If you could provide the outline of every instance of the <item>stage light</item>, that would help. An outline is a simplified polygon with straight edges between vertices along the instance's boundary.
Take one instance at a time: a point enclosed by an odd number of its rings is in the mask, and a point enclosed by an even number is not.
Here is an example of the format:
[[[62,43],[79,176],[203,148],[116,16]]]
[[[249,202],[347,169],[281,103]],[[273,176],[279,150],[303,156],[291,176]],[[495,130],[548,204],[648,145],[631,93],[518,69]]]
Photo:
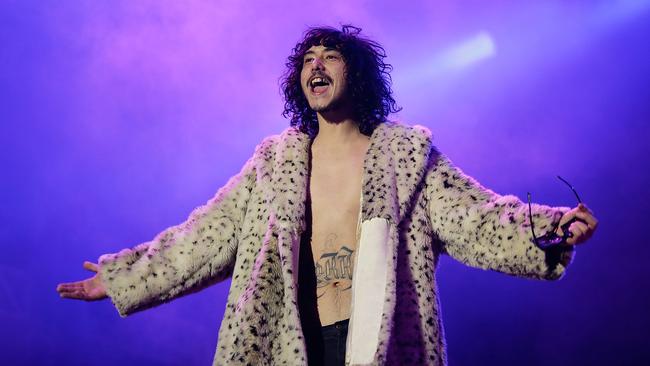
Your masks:
[[[459,69],[468,66],[477,62],[491,57],[496,54],[496,48],[493,40],[489,33],[485,32],[480,32],[479,34],[453,47],[442,53],[439,57],[437,67],[443,69]]]
[[[497,54],[495,42],[492,37],[488,32],[482,31],[475,35],[451,46],[433,53],[431,57],[427,58],[415,65],[408,66],[406,73],[396,76],[397,82],[402,88],[407,88],[419,85],[424,82],[429,82],[435,79],[439,81],[444,78],[455,74],[459,71]]]

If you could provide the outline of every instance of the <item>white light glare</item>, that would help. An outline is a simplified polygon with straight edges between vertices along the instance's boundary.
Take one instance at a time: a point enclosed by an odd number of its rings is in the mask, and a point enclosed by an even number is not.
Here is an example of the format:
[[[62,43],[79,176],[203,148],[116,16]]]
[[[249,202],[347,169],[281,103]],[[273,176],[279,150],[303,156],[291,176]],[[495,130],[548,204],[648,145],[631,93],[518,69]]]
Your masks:
[[[495,44],[492,38],[488,33],[483,31],[470,39],[465,41],[458,45],[444,52],[440,57],[439,62],[439,66],[444,69],[457,69],[465,67],[484,59],[494,56],[496,52]]]

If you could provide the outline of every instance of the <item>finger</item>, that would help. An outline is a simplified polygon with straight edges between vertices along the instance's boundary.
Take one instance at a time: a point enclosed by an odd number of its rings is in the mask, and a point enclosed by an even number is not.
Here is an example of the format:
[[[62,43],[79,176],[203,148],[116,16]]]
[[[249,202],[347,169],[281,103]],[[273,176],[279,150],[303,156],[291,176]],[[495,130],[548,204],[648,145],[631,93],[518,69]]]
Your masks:
[[[582,222],[577,221],[572,223],[569,229],[573,236],[570,238],[571,244],[578,244],[588,239],[588,233],[589,229],[587,225]]]
[[[580,203],[578,206],[578,208],[582,211],[588,212],[592,214],[594,214],[593,213],[589,207],[585,204],[584,203]]]
[[[577,217],[577,215],[580,211],[579,205],[578,207],[575,207],[564,213],[560,220],[560,225],[563,225],[575,218]]]
[[[84,299],[87,297],[86,291],[81,287],[64,287],[59,292],[60,296],[65,298]]]
[[[78,282],[73,282],[75,283],[63,283],[58,285],[56,289],[58,292],[65,291],[72,291],[76,289],[80,288],[83,286],[82,284]]]
[[[572,215],[571,211],[569,211],[563,215],[560,220],[558,224],[557,231],[559,232],[563,231],[562,228],[564,225],[572,219],[573,219],[573,215]]]
[[[599,220],[595,219],[595,216],[593,212],[586,204],[582,203],[580,203],[579,207],[581,212],[587,213],[588,214],[593,218],[594,218],[596,222]]]
[[[587,224],[583,222],[579,221],[575,221],[570,227],[570,230],[576,235],[585,235],[589,230],[589,228]]]
[[[556,229],[556,233],[560,236],[564,236],[565,233],[563,227],[569,222],[573,220],[575,221],[575,216],[577,211],[577,207],[566,212],[561,218]]]
[[[598,221],[591,213],[583,211],[580,211],[576,212],[575,217],[583,221],[588,224],[589,228],[593,229],[592,230],[596,228],[598,224]]]
[[[82,289],[67,289],[63,291],[58,292],[61,297],[67,297],[80,298],[87,293]]]
[[[60,297],[72,298],[78,296],[81,292],[77,290],[68,290],[59,292]]]
[[[83,264],[83,267],[87,270],[94,272],[98,272],[98,265],[94,263],[87,261],[86,260]]]
[[[59,293],[60,297],[63,298],[74,299],[78,299],[78,297],[73,293]]]
[[[568,227],[569,237],[566,241],[569,244],[575,244],[577,243],[580,236],[580,230],[578,229],[576,223],[578,222],[574,222]]]
[[[72,292],[66,292],[60,293],[60,297],[74,299],[85,300],[89,299],[86,293],[82,291],[74,291]]]

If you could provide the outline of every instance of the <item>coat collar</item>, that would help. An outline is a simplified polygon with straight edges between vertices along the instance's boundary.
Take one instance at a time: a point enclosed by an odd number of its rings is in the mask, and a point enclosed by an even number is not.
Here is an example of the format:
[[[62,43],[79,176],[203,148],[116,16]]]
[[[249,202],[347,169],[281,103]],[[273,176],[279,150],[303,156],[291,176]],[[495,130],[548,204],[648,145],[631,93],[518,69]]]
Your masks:
[[[370,144],[364,160],[362,191],[362,221],[375,217],[380,217],[397,224],[409,211],[415,195],[419,193],[428,164],[431,147],[431,135],[427,129],[419,126],[409,127],[393,122],[384,122],[375,128],[370,138]],[[288,128],[279,136],[272,167],[269,201],[273,212],[272,225],[299,234],[305,230],[305,211],[308,192],[311,138],[295,128]]]

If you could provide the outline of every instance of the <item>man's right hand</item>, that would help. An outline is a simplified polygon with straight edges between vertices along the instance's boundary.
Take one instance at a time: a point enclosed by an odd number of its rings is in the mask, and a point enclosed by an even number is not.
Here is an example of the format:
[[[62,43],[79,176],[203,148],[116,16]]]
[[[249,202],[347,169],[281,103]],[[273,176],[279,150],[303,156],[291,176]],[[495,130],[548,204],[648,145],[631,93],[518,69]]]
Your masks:
[[[67,298],[84,300],[89,301],[94,301],[103,299],[107,297],[106,290],[101,280],[101,276],[98,272],[98,265],[87,261],[83,265],[83,267],[88,270],[97,273],[92,277],[82,281],[59,284],[56,289],[62,298]]]

